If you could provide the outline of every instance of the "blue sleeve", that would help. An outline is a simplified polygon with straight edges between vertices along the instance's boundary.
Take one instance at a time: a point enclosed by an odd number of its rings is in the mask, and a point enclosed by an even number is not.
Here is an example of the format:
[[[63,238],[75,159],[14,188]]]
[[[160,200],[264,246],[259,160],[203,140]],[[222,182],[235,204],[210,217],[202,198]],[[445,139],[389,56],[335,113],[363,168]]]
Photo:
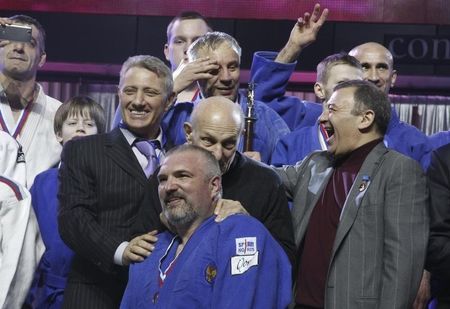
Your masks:
[[[294,71],[297,63],[296,62],[288,64],[279,63],[274,61],[277,55],[276,52],[261,51],[254,53],[251,69],[251,79],[257,86],[257,91],[255,91],[255,100],[260,100],[269,103],[284,96],[286,91],[286,87],[292,74]]]
[[[260,152],[261,156],[261,161],[265,163],[269,163],[276,145],[281,138],[290,132],[289,128],[281,117],[274,111],[266,106],[264,103],[257,101],[255,105],[256,119],[254,130],[254,150]],[[241,139],[241,144],[243,143],[243,139]],[[240,101],[243,105],[243,100]]]
[[[321,147],[318,135],[318,129],[316,124],[315,126],[302,128],[301,130],[297,130],[283,137],[277,145],[273,155],[271,164],[278,167],[285,165],[295,165],[299,161],[303,160],[307,155],[316,150],[321,150]]]
[[[286,64],[280,63],[273,61],[276,57],[277,53],[273,52],[255,52],[251,70],[251,80],[256,84],[255,93],[255,99],[263,102],[276,111],[283,119],[292,131],[307,126],[314,125],[321,113],[321,108],[320,104],[302,101],[300,98],[293,96],[285,96],[286,89],[291,75],[295,69],[296,63]]]
[[[138,299],[144,297],[144,295],[139,296],[143,290],[143,284],[141,284],[140,275],[141,275],[139,271],[140,265],[139,263],[130,265],[129,270],[129,279],[121,302],[120,309],[131,309],[138,308],[137,305]]]
[[[271,159],[271,163],[269,164],[276,166],[276,167],[280,167],[283,165],[288,164],[289,145],[288,145],[287,141],[291,135],[292,134],[289,134],[281,139],[277,144]]]
[[[241,215],[233,215],[221,223],[216,255],[219,278],[217,278],[213,293],[213,308],[286,308],[291,300],[291,265],[284,251],[272,237],[262,224],[252,217]]]
[[[432,148],[434,150],[449,143],[450,143],[450,131],[442,131],[428,136],[429,141]]]
[[[184,144],[186,141],[184,130],[184,123],[190,120],[190,116],[194,108],[194,104],[190,102],[180,102],[171,107],[164,115],[161,124],[162,129],[167,139],[169,144],[174,145],[174,146]]]
[[[399,124],[393,127],[386,133],[385,138],[388,147],[397,151],[419,162],[424,170],[427,170],[430,163],[430,157],[432,149],[429,141],[425,134],[416,128],[400,121]]]

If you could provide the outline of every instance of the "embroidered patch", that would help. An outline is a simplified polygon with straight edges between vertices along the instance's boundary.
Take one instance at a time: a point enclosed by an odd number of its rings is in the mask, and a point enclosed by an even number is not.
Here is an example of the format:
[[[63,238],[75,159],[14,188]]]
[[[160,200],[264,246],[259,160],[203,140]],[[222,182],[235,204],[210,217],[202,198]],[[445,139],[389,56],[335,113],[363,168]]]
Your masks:
[[[244,273],[250,268],[253,266],[257,266],[258,264],[258,258],[259,252],[254,253],[256,254],[250,255],[243,255],[235,256],[231,257],[231,275],[239,275]]]
[[[16,163],[25,163],[25,156],[23,151],[22,150],[22,146],[19,146],[19,147],[17,155]]]
[[[252,255],[256,253],[257,252],[257,248],[256,237],[245,237],[243,238],[237,238],[236,241],[236,255]]]
[[[215,265],[210,264],[210,265],[207,266],[205,270],[205,277],[206,281],[210,284],[213,283],[217,275],[217,269]]]

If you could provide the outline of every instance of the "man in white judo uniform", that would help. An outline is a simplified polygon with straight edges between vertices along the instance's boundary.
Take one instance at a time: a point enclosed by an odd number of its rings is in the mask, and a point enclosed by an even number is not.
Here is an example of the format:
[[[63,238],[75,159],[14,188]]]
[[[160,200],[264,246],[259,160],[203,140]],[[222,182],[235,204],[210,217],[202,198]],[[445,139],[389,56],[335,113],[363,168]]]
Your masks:
[[[0,131],[0,279],[0,308],[20,308],[24,301],[33,278],[35,270],[44,251],[44,247],[35,215],[31,205],[31,195],[23,184],[25,180],[25,161],[16,141],[6,133]]]
[[[32,32],[30,42],[0,40],[0,130],[7,132],[21,144],[27,164],[27,188],[31,186],[36,175],[58,163],[60,157],[61,147],[54,134],[53,126],[54,114],[61,103],[45,94],[42,88],[36,81],[36,74],[38,69],[43,66],[46,60],[45,45],[45,31],[41,24],[33,18],[23,15],[18,15],[8,18],[0,18],[0,25],[11,24],[31,27]]]

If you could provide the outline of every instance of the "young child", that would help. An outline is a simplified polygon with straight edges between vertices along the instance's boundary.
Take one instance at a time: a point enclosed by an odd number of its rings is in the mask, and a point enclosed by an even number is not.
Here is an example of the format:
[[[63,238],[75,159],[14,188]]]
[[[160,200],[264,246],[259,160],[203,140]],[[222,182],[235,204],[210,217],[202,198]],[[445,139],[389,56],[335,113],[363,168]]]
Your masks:
[[[61,308],[64,290],[71,265],[73,253],[64,243],[59,236],[57,221],[58,202],[57,198],[58,186],[58,168],[54,167],[42,173],[37,176],[31,189],[32,205],[35,211],[46,250],[41,260],[27,299],[27,304],[33,308]],[[54,129],[58,142],[63,145],[71,139],[105,132],[105,113],[102,107],[89,97],[81,96],[76,96],[60,106],[55,115],[54,124]]]

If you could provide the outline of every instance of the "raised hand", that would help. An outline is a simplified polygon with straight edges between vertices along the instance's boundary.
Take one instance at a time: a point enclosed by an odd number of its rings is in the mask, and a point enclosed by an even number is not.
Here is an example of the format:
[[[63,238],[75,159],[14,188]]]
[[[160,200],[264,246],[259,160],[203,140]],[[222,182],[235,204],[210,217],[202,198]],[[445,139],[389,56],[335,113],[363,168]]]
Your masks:
[[[286,63],[290,63],[296,60],[303,48],[304,48],[316,40],[317,35],[322,26],[325,22],[329,13],[328,9],[325,9],[321,12],[320,4],[315,4],[312,14],[308,12],[304,13],[303,17],[299,17],[290,34],[289,40],[285,46],[280,52],[275,60],[277,62]]]

